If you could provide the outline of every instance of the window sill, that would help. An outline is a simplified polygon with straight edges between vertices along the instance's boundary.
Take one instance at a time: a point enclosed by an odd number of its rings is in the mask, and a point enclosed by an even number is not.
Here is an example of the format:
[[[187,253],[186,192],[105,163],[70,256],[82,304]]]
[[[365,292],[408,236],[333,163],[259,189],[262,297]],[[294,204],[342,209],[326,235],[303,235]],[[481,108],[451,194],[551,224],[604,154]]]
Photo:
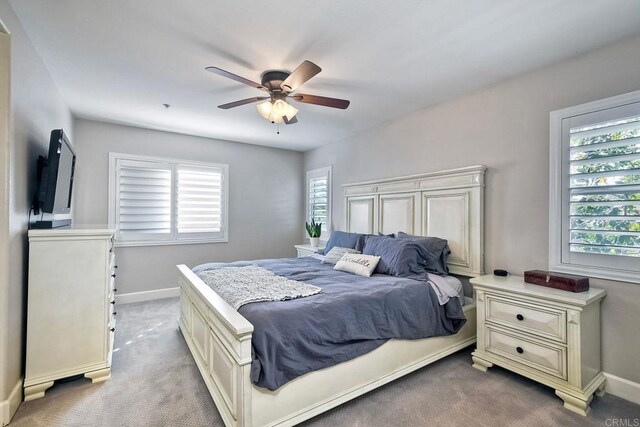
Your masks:
[[[210,238],[208,239],[186,239],[167,241],[120,241],[116,239],[116,247],[130,247],[153,246],[185,245],[198,244],[221,243],[227,243],[229,238]]]
[[[640,272],[626,271],[595,267],[569,264],[553,264],[548,268],[552,271],[564,273],[573,274],[614,281],[633,283],[640,283]]]

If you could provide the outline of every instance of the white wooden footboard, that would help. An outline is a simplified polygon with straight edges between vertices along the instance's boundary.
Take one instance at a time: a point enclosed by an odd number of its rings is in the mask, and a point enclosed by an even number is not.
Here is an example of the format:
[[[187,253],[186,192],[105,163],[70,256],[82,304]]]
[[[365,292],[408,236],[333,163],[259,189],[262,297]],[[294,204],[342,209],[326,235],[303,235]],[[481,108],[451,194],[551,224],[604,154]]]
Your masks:
[[[290,382],[273,392],[252,385],[250,378],[252,324],[229,305],[186,266],[179,264],[181,309],[179,325],[191,352],[226,426],[291,426],[317,415],[474,343],[476,338],[476,308],[474,303],[464,307],[467,323],[456,335],[414,340],[391,340],[377,349],[355,359],[327,368],[309,373]]]
[[[239,313],[210,288],[185,265],[178,265],[180,290],[180,314],[179,325],[192,354],[226,426],[251,426],[251,399],[252,387],[250,379],[252,325]]]

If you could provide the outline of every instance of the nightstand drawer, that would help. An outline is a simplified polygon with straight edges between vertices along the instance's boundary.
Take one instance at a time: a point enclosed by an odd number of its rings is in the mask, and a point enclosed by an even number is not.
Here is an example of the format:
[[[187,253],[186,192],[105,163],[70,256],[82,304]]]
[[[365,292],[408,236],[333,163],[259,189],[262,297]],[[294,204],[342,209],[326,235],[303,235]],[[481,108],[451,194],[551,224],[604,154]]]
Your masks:
[[[502,298],[491,295],[487,295],[486,299],[485,314],[485,319],[491,322],[558,341],[564,343],[566,342],[566,311],[560,309],[556,309]]]
[[[523,335],[515,333],[512,334],[496,330],[488,326],[485,331],[486,351],[511,360],[520,364],[527,369],[535,369],[539,371],[565,380],[567,379],[566,368],[567,361],[566,356],[566,348],[550,343],[539,341],[534,341]]]
[[[314,252],[309,250],[303,249],[297,249],[297,257],[300,258],[307,257],[311,256]]]
[[[309,245],[295,245],[295,248],[297,252],[297,256],[298,258],[307,257],[311,256],[316,253],[316,252],[324,249],[324,246],[320,246],[314,248]]]

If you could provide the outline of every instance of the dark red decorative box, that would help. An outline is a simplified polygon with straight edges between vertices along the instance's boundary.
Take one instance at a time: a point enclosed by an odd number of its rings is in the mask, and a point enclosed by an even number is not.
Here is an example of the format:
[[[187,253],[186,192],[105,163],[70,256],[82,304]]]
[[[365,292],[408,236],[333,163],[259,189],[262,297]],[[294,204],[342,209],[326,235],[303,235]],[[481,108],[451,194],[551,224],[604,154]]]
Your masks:
[[[574,292],[583,292],[589,290],[589,278],[581,276],[559,273],[540,270],[524,271],[524,282]]]

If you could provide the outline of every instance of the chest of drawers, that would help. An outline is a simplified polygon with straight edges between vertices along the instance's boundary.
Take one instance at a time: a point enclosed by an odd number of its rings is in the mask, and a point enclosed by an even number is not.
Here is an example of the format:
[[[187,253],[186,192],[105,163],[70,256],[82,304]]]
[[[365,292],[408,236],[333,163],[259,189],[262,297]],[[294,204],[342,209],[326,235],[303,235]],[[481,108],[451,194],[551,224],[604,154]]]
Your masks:
[[[33,230],[29,231],[29,282],[27,306],[27,332],[25,380],[24,385],[25,400],[32,400],[44,396],[46,389],[52,386],[55,380],[81,374],[97,383],[110,378],[116,317],[115,304],[115,281],[117,268],[115,260],[114,229],[72,228],[73,229]]]
[[[600,304],[607,291],[595,289],[580,293],[574,293],[532,285],[524,282],[523,278],[514,276],[502,277],[488,275],[471,279],[475,292],[477,307],[477,348],[473,353],[473,367],[485,371],[495,364],[554,388],[557,394],[564,402],[565,408],[586,416],[594,393],[604,393],[605,378],[601,371],[600,358]]]

